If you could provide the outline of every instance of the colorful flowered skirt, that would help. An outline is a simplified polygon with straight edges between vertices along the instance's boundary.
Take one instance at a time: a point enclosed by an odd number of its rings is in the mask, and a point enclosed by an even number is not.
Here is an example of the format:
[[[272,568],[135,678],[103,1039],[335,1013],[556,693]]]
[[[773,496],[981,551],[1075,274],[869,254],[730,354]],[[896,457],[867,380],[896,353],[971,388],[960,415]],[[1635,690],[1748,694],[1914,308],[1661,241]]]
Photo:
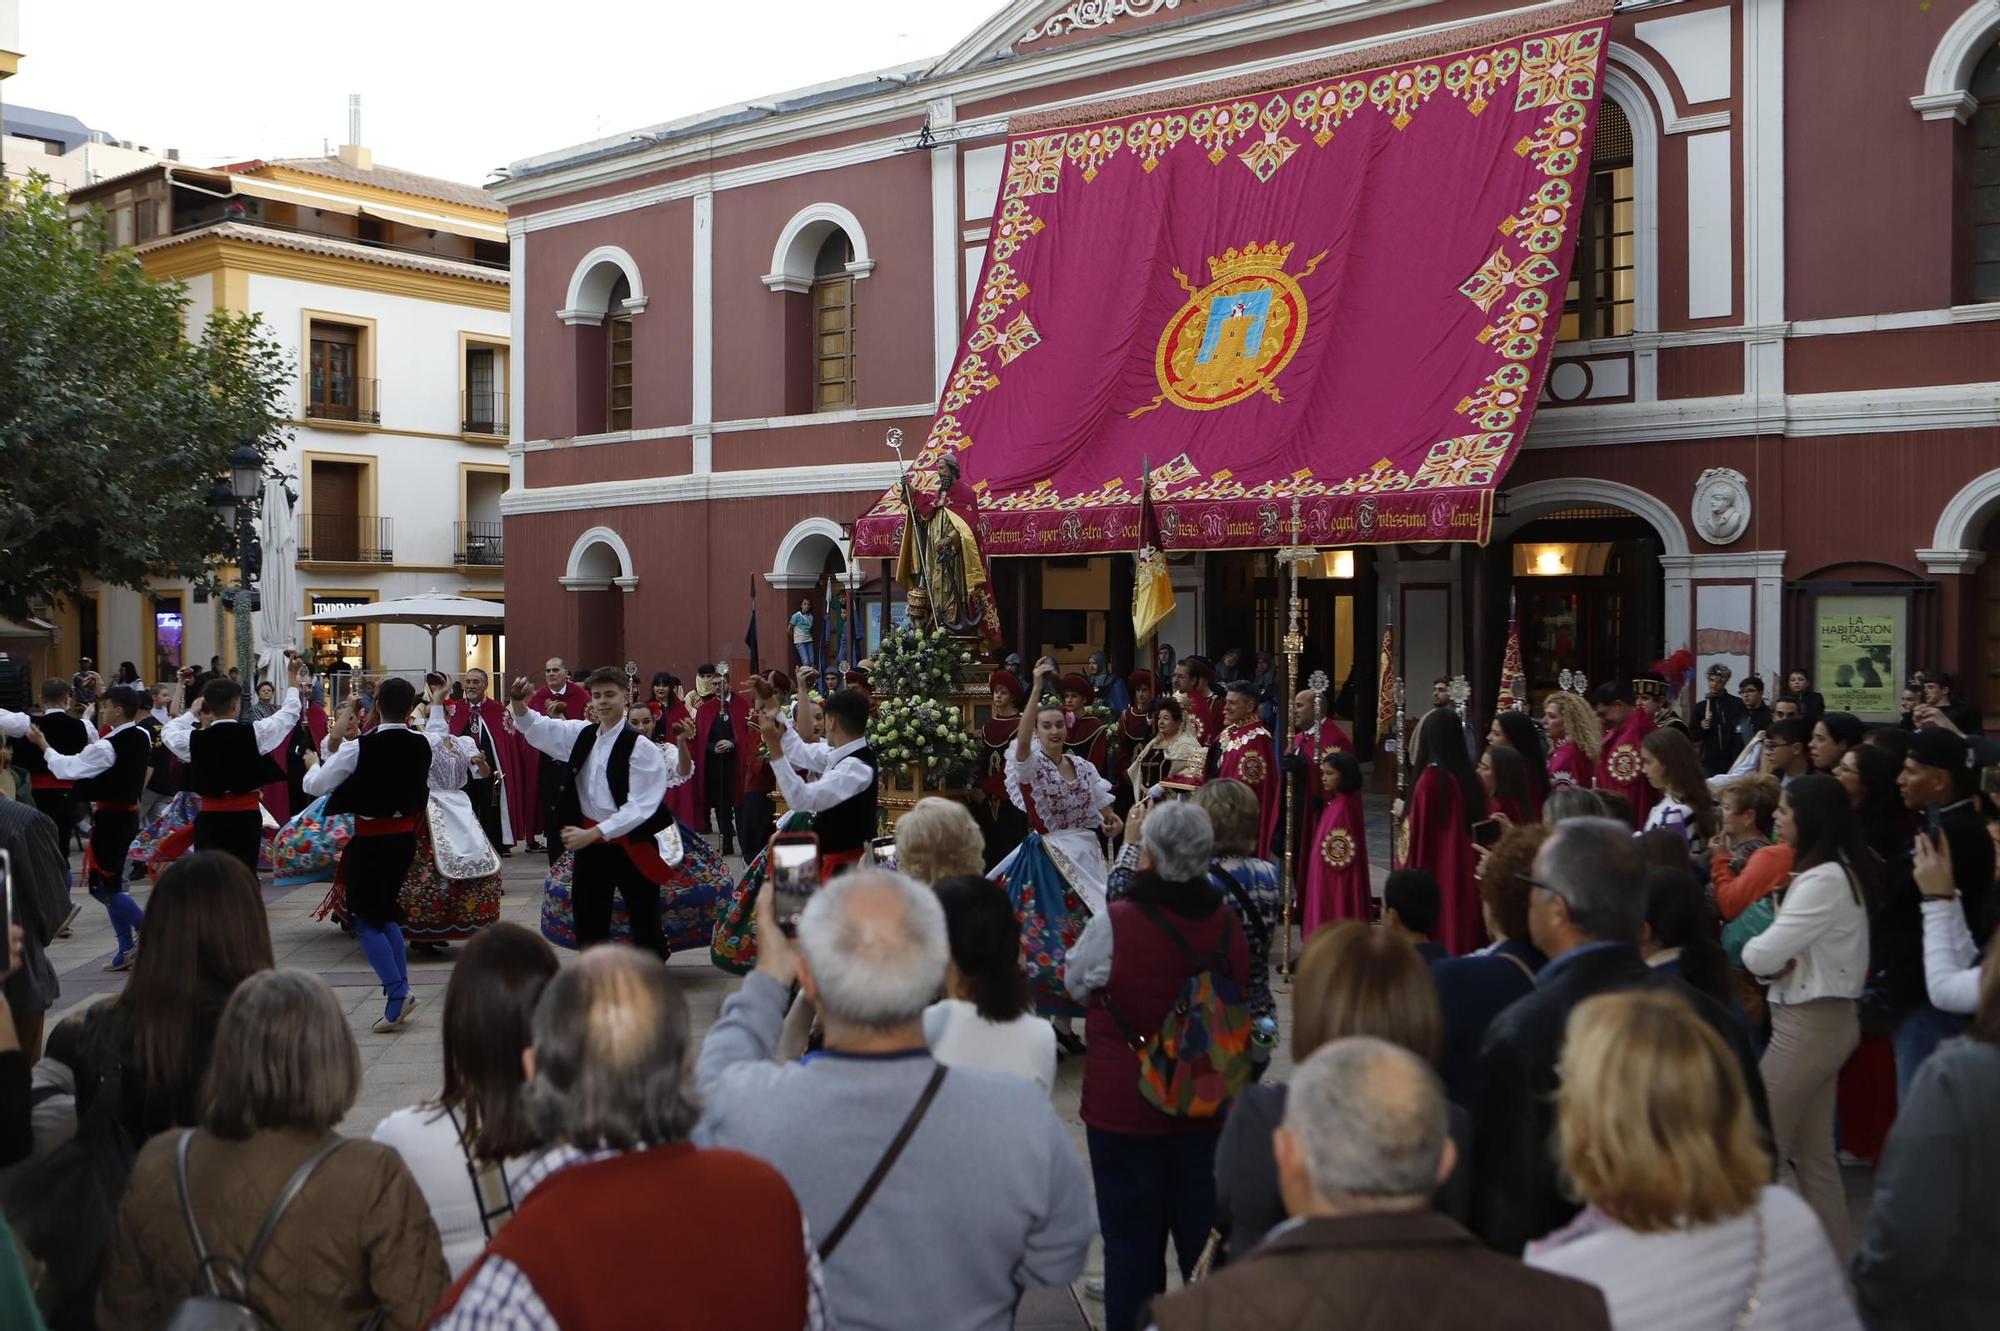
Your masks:
[[[397,896],[397,917],[406,941],[413,943],[441,943],[466,940],[499,918],[503,876],[499,872],[468,879],[447,878],[438,867],[428,818],[415,819],[416,852]],[[345,905],[345,885],[337,875],[325,899],[315,913],[315,919],[333,918],[343,924],[352,922]]]
[[[1092,915],[1058,857],[1039,834],[1031,831],[1014,854],[988,875],[1007,889],[1021,924],[1023,956],[1037,1013],[1051,1017],[1078,1017],[1085,1012],[1068,994],[1062,982],[1067,955]]]
[[[662,932],[667,946],[674,952],[699,947],[711,941],[718,906],[731,894],[732,880],[724,860],[684,822],[678,828],[684,851],[682,861],[673,872],[674,882],[659,885]],[[572,897],[573,855],[565,849],[551,867],[545,880],[541,930],[548,941],[571,951],[577,948]],[[611,930],[612,941],[631,942],[629,917],[622,896],[614,896]]]
[[[762,850],[748,863],[742,879],[735,884],[716,915],[710,946],[711,961],[717,967],[732,974],[745,975],[755,968],[757,957],[756,945],[755,902],[766,879],[765,865],[766,851]],[[778,830],[785,832],[810,830],[814,818],[810,811],[792,810],[780,822]]]
[[[173,859],[192,851],[192,827],[199,808],[199,797],[191,792],[181,792],[161,808],[160,812],[135,836],[127,855],[127,864],[145,864],[149,876],[155,879]],[[273,844],[278,829],[265,827],[258,862],[258,872],[270,872],[274,869]]]
[[[284,887],[333,882],[341,852],[353,835],[355,821],[352,815],[327,816],[324,811],[329,796],[321,796],[283,825],[275,837],[271,848],[276,886]]]

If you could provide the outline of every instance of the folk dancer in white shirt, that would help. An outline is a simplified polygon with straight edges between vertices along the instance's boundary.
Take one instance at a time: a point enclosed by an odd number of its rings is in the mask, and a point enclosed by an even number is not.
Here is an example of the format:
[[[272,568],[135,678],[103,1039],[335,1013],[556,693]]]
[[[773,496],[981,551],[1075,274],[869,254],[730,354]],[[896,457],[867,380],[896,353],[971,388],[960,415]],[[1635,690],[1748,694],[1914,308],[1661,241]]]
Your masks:
[[[242,689],[228,679],[210,679],[194,702],[162,728],[161,742],[184,763],[184,788],[196,798],[191,827],[169,834],[150,857],[155,870],[188,849],[219,849],[235,855],[256,873],[265,819],[261,803],[261,788],[279,771],[267,756],[285,743],[301,715],[300,691],[310,685],[310,669],[294,654],[288,653],[290,686],[277,713],[254,722],[241,721]]]
[[[432,763],[438,747],[449,742],[444,712],[437,704],[444,691],[443,677],[433,675],[428,682],[431,707],[425,732],[412,731],[407,723],[415,702],[415,687],[400,677],[383,681],[375,703],[382,720],[370,732],[344,744],[303,776],[305,793],[328,796],[326,815],[353,814],[355,831],[342,853],[336,877],[353,923],[355,939],[383,984],[386,1002],[383,1017],[374,1025],[377,1032],[391,1032],[407,1022],[417,1002],[408,982],[407,951],[401,928],[399,891],[417,853],[416,820],[427,816]]]
[[[141,691],[121,684],[107,691],[101,705],[114,725],[109,733],[88,743],[80,752],[68,755],[52,748],[46,734],[25,715],[0,709],[0,734],[26,739],[40,750],[48,772],[60,780],[74,783],[74,793],[93,802],[92,828],[84,865],[90,895],[106,907],[117,941],[115,956],[105,969],[119,972],[131,967],[144,912],[123,885],[125,858],[138,828],[138,805],[150,771],[152,739],[134,720],[150,699]]]
[[[527,708],[531,687],[526,679],[516,679],[509,690],[510,708],[517,730],[534,748],[568,765],[573,777],[556,812],[561,843],[573,856],[572,897],[578,948],[610,941],[614,892],[624,900],[634,943],[665,959],[669,952],[661,925],[659,887],[673,884],[675,872],[655,841],[661,832],[675,827],[672,812],[663,804],[667,790],[686,781],[694,769],[683,746],[678,770],[670,771],[659,746],[642,738],[627,722],[627,676],[612,668],[600,668],[585,680],[591,699],[589,719],[552,719]]]

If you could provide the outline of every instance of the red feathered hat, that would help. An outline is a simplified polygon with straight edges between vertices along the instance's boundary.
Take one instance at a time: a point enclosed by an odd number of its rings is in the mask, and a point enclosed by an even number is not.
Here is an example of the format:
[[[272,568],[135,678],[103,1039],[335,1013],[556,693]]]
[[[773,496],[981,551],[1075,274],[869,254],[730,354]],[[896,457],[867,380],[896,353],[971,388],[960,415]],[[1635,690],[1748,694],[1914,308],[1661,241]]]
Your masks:
[[[1059,690],[1061,694],[1077,693],[1083,696],[1087,704],[1095,701],[1095,690],[1087,678],[1081,674],[1071,673],[1063,676],[1059,684]]]
[[[795,682],[789,674],[782,670],[771,670],[768,675],[768,680],[770,684],[781,692],[789,694],[795,692]]]
[[[1018,677],[1008,670],[1000,669],[994,671],[989,679],[989,689],[1005,689],[1017,707],[1026,699],[1026,687]]]

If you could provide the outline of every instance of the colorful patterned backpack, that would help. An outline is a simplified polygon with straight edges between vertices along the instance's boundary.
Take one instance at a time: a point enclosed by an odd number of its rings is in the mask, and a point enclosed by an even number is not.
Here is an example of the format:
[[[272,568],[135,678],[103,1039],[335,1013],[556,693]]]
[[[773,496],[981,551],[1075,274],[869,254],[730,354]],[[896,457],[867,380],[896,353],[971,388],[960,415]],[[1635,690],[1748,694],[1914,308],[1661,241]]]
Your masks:
[[[1137,908],[1170,938],[1194,969],[1156,1032],[1142,1040],[1105,994],[1102,1002],[1139,1058],[1139,1094],[1162,1113],[1175,1117],[1203,1119],[1223,1117],[1252,1075],[1251,1018],[1244,986],[1229,971],[1229,947],[1237,927],[1235,912],[1222,910],[1224,923],[1214,953],[1203,959],[1157,909],[1142,901]]]

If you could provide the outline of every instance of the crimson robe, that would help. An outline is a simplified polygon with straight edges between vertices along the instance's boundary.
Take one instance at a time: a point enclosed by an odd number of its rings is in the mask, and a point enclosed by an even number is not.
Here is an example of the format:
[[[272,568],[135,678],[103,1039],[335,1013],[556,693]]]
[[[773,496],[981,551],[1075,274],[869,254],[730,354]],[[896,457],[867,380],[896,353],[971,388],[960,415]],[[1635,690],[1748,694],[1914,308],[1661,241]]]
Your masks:
[[[1596,776],[1596,787],[1621,793],[1633,804],[1635,831],[1644,828],[1649,812],[1660,797],[1644,776],[1641,755],[1641,743],[1656,727],[1650,714],[1635,705],[1624,723],[1616,732],[1605,737]]]
[[[751,765],[749,752],[749,722],[751,707],[747,698],[739,694],[718,693],[699,702],[695,709],[696,734],[690,745],[693,770],[688,785],[696,791],[695,798],[699,809],[705,784],[704,765],[713,728],[720,721],[729,726],[736,761],[729,798],[732,808],[742,800]],[[699,827],[706,825],[698,816],[693,825]]]
[[[1213,694],[1203,695],[1190,691],[1184,701],[1187,720],[1195,725],[1197,738],[1206,746],[1215,743],[1223,727],[1223,698],[1219,695]]]
[[[1325,809],[1326,793],[1318,761],[1321,756],[1329,752],[1353,751],[1352,741],[1344,729],[1333,717],[1324,717],[1315,731],[1299,731],[1293,735],[1288,754],[1303,763],[1305,774],[1305,798],[1293,840],[1293,849],[1298,865],[1309,865],[1316,855],[1314,836],[1315,829]],[[1295,776],[1288,785],[1298,784]]]
[[[669,788],[664,801],[665,805],[682,824],[692,827],[703,825],[703,788],[691,774],[691,779]],[[671,740],[676,738],[675,728],[690,717],[690,710],[685,700],[677,697],[672,705],[662,710],[656,730],[656,738]],[[696,740],[689,740],[690,756],[698,774],[701,755],[695,748]],[[677,752],[670,762],[677,766]]]
[[[1363,802],[1359,791],[1342,792],[1326,805],[1310,835],[1309,853],[1304,862],[1304,888],[1301,901],[1303,936],[1308,938],[1321,925],[1347,919],[1373,921],[1374,906],[1364,822]]]
[[[1073,759],[1080,758],[1086,760],[1101,774],[1111,775],[1106,762],[1110,731],[1101,718],[1080,713],[1070,722],[1064,747]]]
[[[1565,740],[1557,746],[1548,759],[1549,784],[1551,791],[1566,785],[1588,789],[1595,785],[1596,766],[1573,741]]]
[[[1256,792],[1260,807],[1260,831],[1256,854],[1261,858],[1269,858],[1279,820],[1281,801],[1281,782],[1272,736],[1259,722],[1251,721],[1223,729],[1216,743],[1216,774],[1219,778],[1239,780]]]
[[[1476,875],[1477,855],[1466,821],[1464,798],[1457,782],[1436,764],[1427,765],[1420,773],[1406,805],[1408,843],[1407,866],[1428,870],[1441,888],[1441,911],[1436,939],[1453,955],[1463,955],[1485,945],[1487,939]]]

